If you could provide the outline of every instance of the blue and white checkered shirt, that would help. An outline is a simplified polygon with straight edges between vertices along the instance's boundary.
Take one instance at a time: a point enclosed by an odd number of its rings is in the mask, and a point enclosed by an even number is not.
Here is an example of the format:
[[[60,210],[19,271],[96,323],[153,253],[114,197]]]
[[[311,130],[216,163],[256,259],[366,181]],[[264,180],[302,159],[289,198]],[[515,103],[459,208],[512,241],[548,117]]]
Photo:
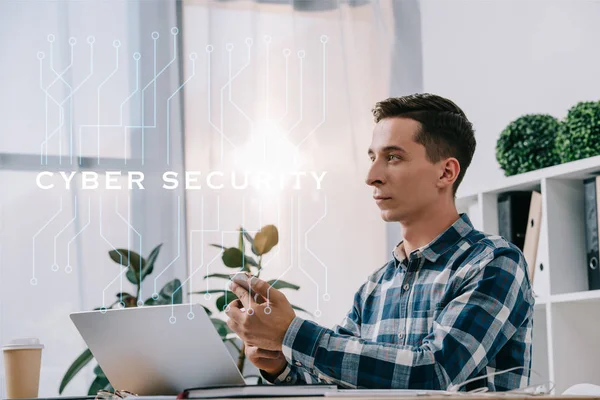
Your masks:
[[[534,302],[523,254],[517,247],[498,236],[488,235],[474,229],[468,217],[464,213],[452,226],[427,245],[414,251],[407,257],[401,242],[395,250],[392,260],[372,274],[355,295],[353,307],[341,323],[331,330],[312,322],[296,317],[287,331],[281,348],[289,366],[273,381],[277,384],[330,383],[347,388],[405,388],[445,390],[468,379],[515,367],[525,368],[479,380],[463,388],[469,390],[486,385],[491,391],[505,391],[529,385],[531,358],[532,324]]]

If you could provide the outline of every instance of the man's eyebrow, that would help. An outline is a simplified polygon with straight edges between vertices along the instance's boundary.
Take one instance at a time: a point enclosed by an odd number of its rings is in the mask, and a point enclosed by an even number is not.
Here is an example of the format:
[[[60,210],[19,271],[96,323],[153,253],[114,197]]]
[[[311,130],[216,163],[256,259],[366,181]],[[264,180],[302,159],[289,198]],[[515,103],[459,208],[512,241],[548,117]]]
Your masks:
[[[402,147],[391,145],[393,146],[387,146],[382,149],[381,152],[387,152],[396,151],[404,153],[406,153],[406,149],[405,151]],[[376,153],[370,148],[368,150],[368,155],[372,155]]]

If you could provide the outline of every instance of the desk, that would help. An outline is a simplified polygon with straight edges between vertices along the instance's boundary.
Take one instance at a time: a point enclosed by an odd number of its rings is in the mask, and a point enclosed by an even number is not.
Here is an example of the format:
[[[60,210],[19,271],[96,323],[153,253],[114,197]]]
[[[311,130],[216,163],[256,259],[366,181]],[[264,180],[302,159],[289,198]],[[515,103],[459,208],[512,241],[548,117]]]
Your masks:
[[[525,396],[520,394],[508,395],[489,393],[487,395],[475,394],[472,395],[464,394],[456,396],[451,395],[443,396],[419,396],[415,397],[403,396],[394,397],[392,396],[370,397],[320,397],[273,397],[255,398],[252,400],[318,400],[316,399],[325,400],[329,399],[346,400],[361,400],[384,399],[419,400],[504,400],[508,399],[513,400],[600,400],[600,396],[577,396],[547,395]],[[240,400],[240,398],[222,398],[221,400]]]
[[[574,396],[552,395],[545,395],[527,396],[519,394],[502,394],[502,392],[495,393],[491,392],[486,394],[467,394],[439,396],[438,395],[430,396],[399,396],[395,397],[391,396],[383,396],[377,397],[373,396],[357,397],[325,397],[321,396],[313,397],[273,397],[253,398],[253,400],[334,400],[361,400],[384,399],[419,400],[511,400],[600,400],[600,396]],[[61,397],[47,398],[29,399],[32,400],[90,400],[89,396],[74,397]],[[240,400],[240,398],[220,398],[220,400]]]
[[[600,396],[577,396],[547,395],[525,396],[519,394],[507,395],[489,393],[488,395],[474,394],[472,395],[464,394],[456,396],[451,395],[443,396],[419,396],[415,397],[403,396],[394,397],[392,396],[370,397],[324,397],[320,396],[316,397],[273,397],[253,398],[253,400],[326,400],[330,399],[345,400],[361,400],[384,399],[417,400],[504,400],[508,399],[513,400],[600,400]],[[217,400],[240,400],[240,398],[220,398]]]

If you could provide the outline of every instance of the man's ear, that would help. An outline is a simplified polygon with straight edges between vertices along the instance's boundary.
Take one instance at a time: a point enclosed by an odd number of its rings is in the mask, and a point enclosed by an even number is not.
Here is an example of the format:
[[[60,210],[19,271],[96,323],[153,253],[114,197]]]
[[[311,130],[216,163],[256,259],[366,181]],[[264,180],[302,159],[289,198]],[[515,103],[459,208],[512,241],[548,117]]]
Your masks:
[[[438,180],[438,187],[443,188],[448,186],[452,186],[457,179],[460,172],[460,164],[456,158],[452,157],[441,161],[440,166],[440,174]]]

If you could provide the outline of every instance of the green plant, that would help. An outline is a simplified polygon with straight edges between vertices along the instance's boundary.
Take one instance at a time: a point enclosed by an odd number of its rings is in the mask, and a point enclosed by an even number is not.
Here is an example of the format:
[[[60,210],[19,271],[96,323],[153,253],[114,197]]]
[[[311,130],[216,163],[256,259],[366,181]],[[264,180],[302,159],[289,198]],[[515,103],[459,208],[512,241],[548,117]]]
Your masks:
[[[152,250],[147,259],[145,259],[135,252],[127,249],[118,249],[109,251],[109,255],[112,260],[128,270],[125,274],[128,281],[136,287],[135,296],[126,292],[121,292],[116,295],[117,300],[109,306],[95,308],[95,310],[102,310],[111,309],[118,305],[125,308],[138,307],[138,299],[141,293],[141,285],[144,279],[148,277],[153,272],[155,262],[159,254],[162,243]],[[163,286],[158,295],[147,299],[143,303],[144,306],[175,304],[182,304],[181,280],[174,279]],[[86,349],[69,367],[62,380],[59,389],[61,395],[67,384],[92,360],[93,356],[89,349]],[[94,368],[95,378],[88,391],[88,395],[96,395],[100,389],[113,390],[108,380],[99,365]]]
[[[561,129],[557,137],[556,144],[560,158],[562,162],[568,162],[598,155],[600,154],[600,102],[580,102],[571,108],[562,124]]]
[[[544,114],[531,114],[520,117],[508,125],[501,133],[496,145],[496,158],[500,166],[504,170],[506,177],[558,164],[560,161],[556,147],[556,137],[560,127],[559,121],[552,116]]]
[[[258,278],[262,271],[263,256],[273,249],[278,243],[278,229],[273,225],[266,225],[253,237],[242,227],[239,232],[238,246],[228,248],[218,244],[210,244],[223,250],[222,261],[226,267],[249,273]],[[217,318],[211,318],[224,343],[229,341],[239,354],[237,364],[239,370],[243,374],[245,359],[245,346],[228,327],[225,321]],[[234,293],[224,288],[204,291],[192,292],[191,294],[219,293],[220,295],[215,302],[217,312],[223,311],[228,304],[238,298]],[[292,283],[281,280],[276,279],[267,281],[273,288],[297,290],[301,287]],[[215,273],[206,276],[205,279],[214,278],[230,280],[230,274]],[[257,259],[245,253],[245,245],[247,241],[250,245],[251,251]],[[307,311],[299,307],[291,305],[296,310],[308,313]]]

